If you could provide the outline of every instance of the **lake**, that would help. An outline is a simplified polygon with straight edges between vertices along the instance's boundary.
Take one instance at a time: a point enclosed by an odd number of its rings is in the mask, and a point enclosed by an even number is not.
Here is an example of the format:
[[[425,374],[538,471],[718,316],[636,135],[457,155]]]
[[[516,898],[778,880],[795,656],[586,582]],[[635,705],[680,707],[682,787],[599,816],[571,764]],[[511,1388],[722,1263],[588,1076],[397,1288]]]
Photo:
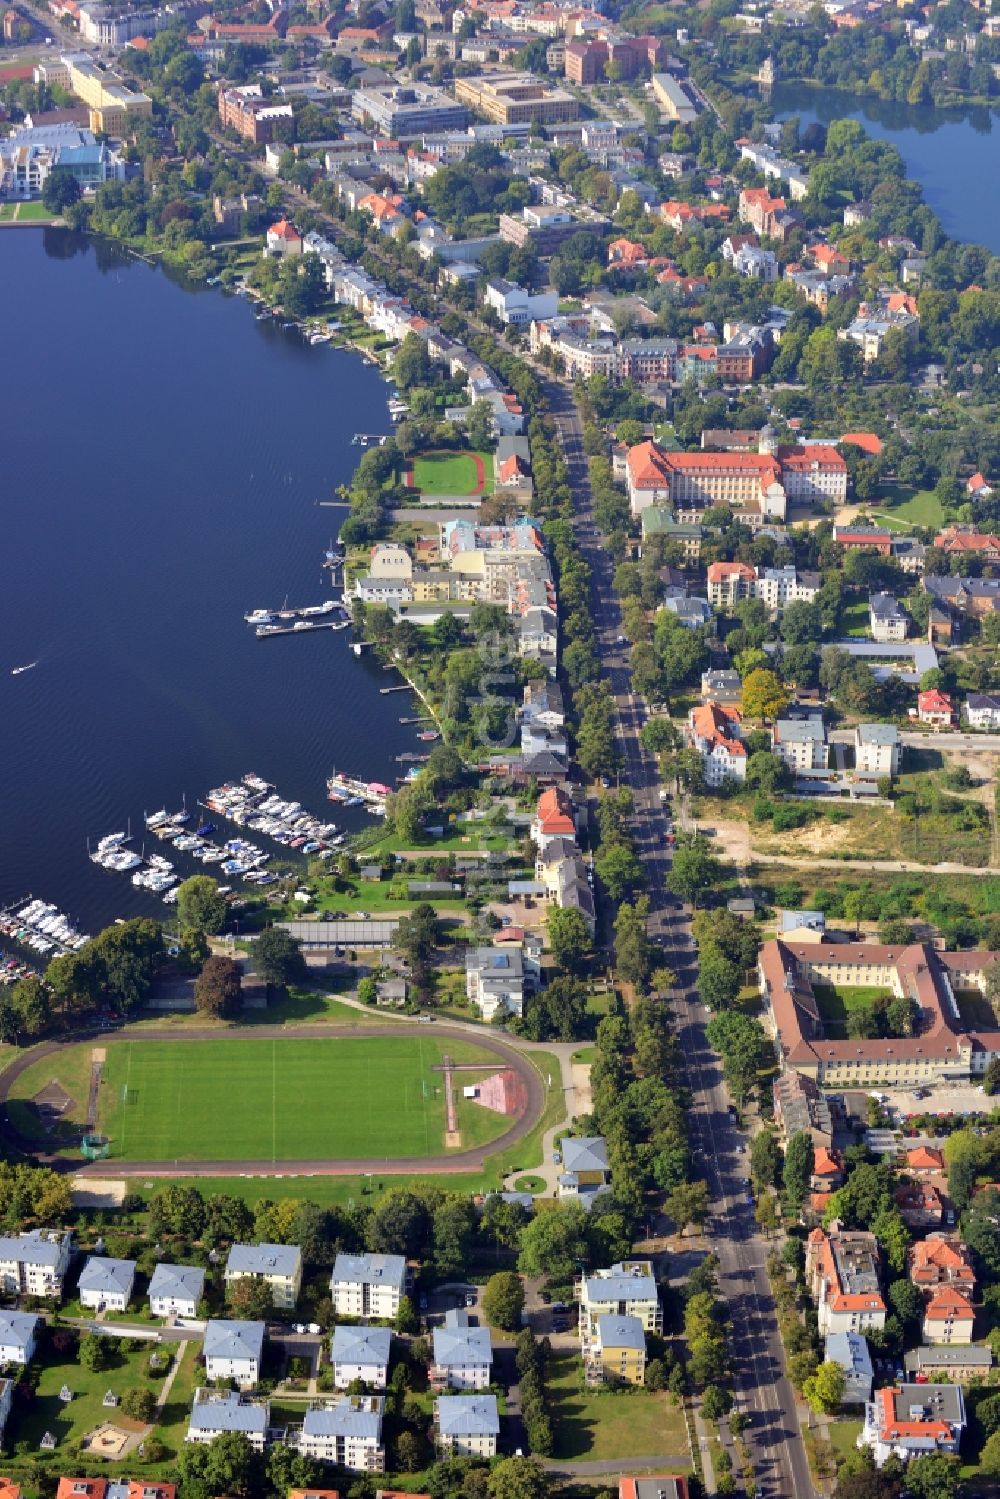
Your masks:
[[[194,804],[212,786],[255,770],[283,793],[350,829],[364,818],[326,801],[325,780],[332,767],[392,783],[396,753],[420,748],[413,729],[399,726],[411,700],[403,693],[380,696],[378,688],[399,679],[348,650],[349,631],[258,640],[241,616],[251,608],[318,603],[331,595],[320,563],[345,511],[319,507],[357,466],[354,431],[388,431],[387,386],[378,372],[354,353],[307,345],[296,332],[256,319],[249,301],[183,285],[117,249],[60,231],[0,230],[0,261],[5,297],[3,356],[5,400],[4,525],[0,550],[0,716],[4,725],[0,867],[0,904],[29,893],[53,901],[91,933],[118,915],[167,912],[160,900],[88,861],[86,843],[130,823],[142,835],[142,812]],[[13,678],[11,668],[38,659],[38,668]]]
[[[848,118],[860,121],[871,136],[895,143],[906,164],[907,175],[922,184],[925,201],[935,211],[947,233],[955,239],[982,244],[1000,255],[1000,196],[993,187],[1000,178],[1000,115],[985,109],[946,112],[929,106],[915,107],[803,84],[791,83],[776,85],[771,102],[779,120],[798,114],[803,125],[817,121],[826,125],[833,119]]]

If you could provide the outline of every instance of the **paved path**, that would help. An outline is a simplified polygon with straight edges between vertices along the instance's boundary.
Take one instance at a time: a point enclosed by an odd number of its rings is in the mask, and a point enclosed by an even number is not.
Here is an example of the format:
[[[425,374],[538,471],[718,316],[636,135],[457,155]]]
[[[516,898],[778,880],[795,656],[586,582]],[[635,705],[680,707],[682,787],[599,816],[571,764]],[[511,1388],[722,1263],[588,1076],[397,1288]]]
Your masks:
[[[708,1494],[714,1494],[716,1490],[716,1484],[715,1473],[708,1431],[704,1420],[699,1409],[695,1406],[692,1410],[693,1421],[703,1470],[703,1480],[705,1489]]]
[[[392,1175],[480,1171],[489,1157],[527,1137],[543,1115],[547,1088],[537,1070],[520,1054],[534,1045],[526,1042],[518,1048],[485,1029],[461,1025],[437,1027],[433,1034],[442,1040],[464,1038],[472,1030],[479,1045],[497,1055],[500,1062],[516,1071],[526,1087],[528,1103],[524,1114],[499,1137],[485,1146],[429,1157],[282,1160],[114,1161],[115,1176],[176,1177],[180,1166],[188,1176],[275,1175],[355,1175],[375,1170]],[[101,1032],[102,1043],[111,1047],[130,1040],[196,1043],[208,1040],[287,1039],[371,1038],[385,1036],[388,1025],[342,1027],[327,1023],[298,1026],[234,1026],[226,1030],[199,1028],[131,1031],[127,1026],[110,1035]],[[94,1039],[93,1035],[78,1035],[67,1041],[46,1043],[16,1057],[0,1076],[0,1136],[17,1150],[29,1153],[47,1164],[82,1177],[109,1175],[109,1161],[80,1166],[77,1162],[39,1152],[38,1143],[19,1136],[5,1109],[11,1084],[33,1063],[59,1054],[65,1047]],[[412,1022],[402,1022],[404,1033],[424,1040],[428,1029]]]

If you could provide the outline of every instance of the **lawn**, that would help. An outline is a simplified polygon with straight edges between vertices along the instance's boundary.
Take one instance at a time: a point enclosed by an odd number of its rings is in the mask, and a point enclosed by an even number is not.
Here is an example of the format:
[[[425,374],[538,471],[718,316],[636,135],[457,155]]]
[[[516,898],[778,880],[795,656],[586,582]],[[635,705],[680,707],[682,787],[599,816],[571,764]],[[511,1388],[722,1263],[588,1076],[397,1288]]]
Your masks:
[[[819,1011],[828,1037],[838,1036],[845,1040],[848,1016],[853,1012],[871,1006],[878,998],[892,997],[890,992],[879,986],[834,986],[814,982],[813,987]]]
[[[857,599],[845,607],[841,614],[841,626],[847,636],[852,637],[869,638],[869,627],[870,613],[867,601]]]
[[[50,222],[54,217],[51,211],[47,209],[42,202],[22,202],[19,206],[16,217],[18,222]]]
[[[553,1356],[549,1381],[555,1457],[564,1460],[613,1462],[643,1456],[674,1456],[685,1470],[688,1466],[688,1445],[683,1415],[666,1394],[642,1390],[620,1393],[581,1389],[582,1366],[576,1355]]]
[[[38,1376],[36,1397],[22,1406],[15,1398],[14,1411],[6,1433],[8,1441],[27,1443],[34,1453],[45,1431],[50,1431],[57,1439],[56,1455],[63,1453],[107,1419],[130,1431],[142,1431],[142,1426],[121,1415],[120,1409],[103,1408],[103,1397],[110,1390],[120,1397],[131,1388],[149,1389],[158,1395],[163,1382],[149,1374],[150,1346],[134,1352],[123,1352],[121,1343],[109,1340],[111,1367],[98,1372],[87,1370],[71,1355],[47,1354]],[[58,1397],[64,1384],[74,1393],[71,1401],[64,1403]],[[186,1360],[193,1365],[194,1353],[190,1348]],[[169,1358],[173,1353],[173,1344],[164,1349]]]
[[[491,493],[493,488],[492,453],[482,453],[441,451],[426,453],[414,458],[409,482],[413,488],[426,495],[462,496]]]
[[[483,1063],[484,1072],[493,1068],[493,1058],[472,1043],[388,1034],[384,1037],[319,1040],[235,1038],[206,1041],[113,1041],[108,1044],[99,1105],[100,1128],[111,1138],[114,1159],[167,1161],[204,1160],[232,1161],[349,1158],[378,1160],[391,1156],[418,1158],[443,1152],[445,1116],[443,1081],[437,1070],[445,1046],[456,1062]],[[68,1080],[78,1079],[82,1052],[89,1072],[89,1047],[72,1048],[29,1069],[14,1085],[20,1098],[29,1098],[55,1076],[72,1092]],[[473,1131],[479,1144],[502,1133],[508,1121],[483,1109]]]
[[[4,203],[0,205],[0,222],[7,222],[13,220],[14,218],[17,205],[10,203]]]
[[[905,520],[913,525],[937,528],[943,524],[944,512],[940,502],[933,491],[917,489],[901,483],[883,485],[883,508],[891,519]]]
[[[863,1423],[857,1419],[845,1419],[830,1420],[829,1426],[830,1442],[839,1465],[848,1455],[857,1452],[857,1438],[861,1431]]]

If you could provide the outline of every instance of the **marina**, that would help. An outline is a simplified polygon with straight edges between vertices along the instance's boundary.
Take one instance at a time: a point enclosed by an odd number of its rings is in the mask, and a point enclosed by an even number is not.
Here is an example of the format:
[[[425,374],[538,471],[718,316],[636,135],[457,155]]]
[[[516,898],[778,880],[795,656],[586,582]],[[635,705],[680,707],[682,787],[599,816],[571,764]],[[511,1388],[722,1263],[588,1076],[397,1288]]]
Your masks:
[[[340,773],[334,770],[327,781],[328,796],[331,800],[343,802],[348,805],[363,803],[377,815],[385,815],[387,798],[392,792],[392,788],[380,782],[367,782],[359,778]]]
[[[0,909],[0,934],[43,957],[47,957],[79,951],[89,940],[89,935],[81,932],[55,905],[30,896],[12,904],[12,908]]]
[[[326,620],[307,620],[299,619],[293,624],[263,623],[257,625],[255,632],[257,638],[267,638],[325,630],[341,631],[350,627],[350,619]]]
[[[288,849],[308,857],[329,858],[333,850],[344,843],[345,837],[333,822],[325,822],[302,807],[298,801],[281,798],[273,785],[254,773],[248,773],[239,781],[226,783],[208,792],[204,802],[206,809],[240,826],[262,834]]]

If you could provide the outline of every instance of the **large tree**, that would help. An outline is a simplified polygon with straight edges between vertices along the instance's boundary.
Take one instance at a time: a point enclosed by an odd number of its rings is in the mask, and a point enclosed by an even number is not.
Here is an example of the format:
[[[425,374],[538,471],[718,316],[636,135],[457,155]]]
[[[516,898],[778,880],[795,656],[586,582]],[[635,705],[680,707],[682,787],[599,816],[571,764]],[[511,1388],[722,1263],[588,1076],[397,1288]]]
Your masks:
[[[241,1006],[242,978],[240,964],[233,959],[220,955],[211,955],[205,962],[194,986],[194,996],[197,1009],[203,1013],[219,1018],[230,1019],[239,1014]]]
[[[488,1281],[483,1294],[482,1306],[484,1315],[491,1326],[507,1332],[518,1332],[521,1327],[521,1315],[524,1305],[524,1289],[520,1277],[513,1272],[504,1271],[494,1274]]]
[[[254,970],[264,983],[275,988],[285,988],[294,983],[301,982],[306,973],[306,966],[300,942],[281,927],[270,926],[262,932],[255,943],[252,952]]]
[[[180,928],[212,935],[221,931],[225,921],[226,905],[224,897],[220,895],[217,882],[209,876],[195,875],[182,882],[177,889],[177,915]]]

